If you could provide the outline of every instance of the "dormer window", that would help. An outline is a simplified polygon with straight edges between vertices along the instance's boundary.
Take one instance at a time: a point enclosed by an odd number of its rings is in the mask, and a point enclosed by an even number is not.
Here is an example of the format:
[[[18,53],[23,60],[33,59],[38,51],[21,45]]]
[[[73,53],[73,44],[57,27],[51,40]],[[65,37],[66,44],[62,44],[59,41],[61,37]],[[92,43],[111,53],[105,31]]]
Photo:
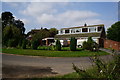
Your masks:
[[[98,31],[101,31],[102,29],[102,27],[100,25],[98,28]]]
[[[66,32],[64,33],[69,33],[69,29],[68,29],[64,31]]]
[[[81,29],[76,29],[76,33],[77,33],[81,32]]]
[[[88,32],[88,28],[82,28],[82,32]]]
[[[89,30],[89,32],[96,32],[96,27],[90,27]]]
[[[73,29],[72,28],[71,33],[75,33],[75,29]]]

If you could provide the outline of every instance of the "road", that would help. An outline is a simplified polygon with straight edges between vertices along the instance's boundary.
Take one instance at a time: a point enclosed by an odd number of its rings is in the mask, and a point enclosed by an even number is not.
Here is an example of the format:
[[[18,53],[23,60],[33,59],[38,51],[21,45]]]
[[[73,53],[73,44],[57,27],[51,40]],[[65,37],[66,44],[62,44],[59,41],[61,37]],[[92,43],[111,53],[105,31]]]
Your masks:
[[[15,65],[26,66],[41,67],[52,67],[50,68],[54,71],[52,72],[57,72],[59,74],[65,74],[70,73],[74,71],[72,68],[74,67],[72,67],[72,63],[73,63],[78,66],[78,67],[82,69],[86,69],[92,66],[93,63],[90,61],[89,57],[41,57],[29,56],[15,55],[7,54],[3,54],[2,56],[2,60],[3,64],[8,65]],[[102,56],[100,57],[106,61],[112,60],[110,59],[112,58],[111,55],[106,55],[108,56]]]

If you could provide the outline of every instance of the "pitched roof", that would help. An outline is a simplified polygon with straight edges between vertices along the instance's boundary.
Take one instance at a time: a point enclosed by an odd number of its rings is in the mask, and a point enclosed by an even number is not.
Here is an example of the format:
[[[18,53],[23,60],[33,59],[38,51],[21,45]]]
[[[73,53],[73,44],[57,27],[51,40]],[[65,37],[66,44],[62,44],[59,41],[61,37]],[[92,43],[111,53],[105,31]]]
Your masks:
[[[72,29],[77,28],[81,28],[85,27],[83,28],[88,27],[94,27],[99,26],[104,27],[104,24],[101,24],[97,25],[90,25],[86,26],[88,25],[84,26],[73,27],[67,28],[61,28],[61,30],[64,29]]]
[[[75,38],[84,37],[91,37],[89,36],[96,37],[100,37],[101,36],[101,32],[96,32],[94,33],[86,33],[74,34],[68,34],[60,35],[56,35],[55,38],[66,38],[77,37]]]

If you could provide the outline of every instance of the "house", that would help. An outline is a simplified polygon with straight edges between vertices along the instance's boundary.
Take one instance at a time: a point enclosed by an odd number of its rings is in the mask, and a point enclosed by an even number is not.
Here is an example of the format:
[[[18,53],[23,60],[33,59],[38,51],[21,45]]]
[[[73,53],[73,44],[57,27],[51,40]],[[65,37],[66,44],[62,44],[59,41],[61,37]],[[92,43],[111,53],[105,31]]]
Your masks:
[[[63,28],[59,30],[57,36],[56,34],[55,39],[59,39],[62,45],[64,45],[64,41],[68,40],[67,41],[69,45],[70,43],[70,39],[71,37],[75,37],[77,40],[77,45],[83,45],[81,44],[85,41],[87,41],[88,37],[90,37],[91,36],[94,41],[98,44],[99,44],[99,46],[103,47],[104,43],[104,40],[102,39],[106,38],[106,36],[104,24],[94,25],[90,25],[84,24],[84,26],[73,27],[67,28]]]

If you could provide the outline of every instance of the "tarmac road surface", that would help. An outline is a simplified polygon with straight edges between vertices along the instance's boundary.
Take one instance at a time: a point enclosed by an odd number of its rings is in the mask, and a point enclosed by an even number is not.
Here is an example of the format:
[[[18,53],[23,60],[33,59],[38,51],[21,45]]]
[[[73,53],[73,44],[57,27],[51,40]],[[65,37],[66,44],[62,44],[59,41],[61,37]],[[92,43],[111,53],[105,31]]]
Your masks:
[[[86,69],[92,67],[93,64],[89,58],[90,57],[45,57],[29,56],[15,55],[7,54],[2,54],[2,64],[16,66],[25,66],[40,67],[50,67],[52,70],[52,72],[55,72],[59,74],[63,74],[61,75],[69,73],[74,72],[72,63],[73,63],[78,66],[78,67],[82,69]],[[106,61],[107,61],[111,60],[112,56],[111,55],[107,55],[105,56],[101,56],[101,58],[105,60]]]

